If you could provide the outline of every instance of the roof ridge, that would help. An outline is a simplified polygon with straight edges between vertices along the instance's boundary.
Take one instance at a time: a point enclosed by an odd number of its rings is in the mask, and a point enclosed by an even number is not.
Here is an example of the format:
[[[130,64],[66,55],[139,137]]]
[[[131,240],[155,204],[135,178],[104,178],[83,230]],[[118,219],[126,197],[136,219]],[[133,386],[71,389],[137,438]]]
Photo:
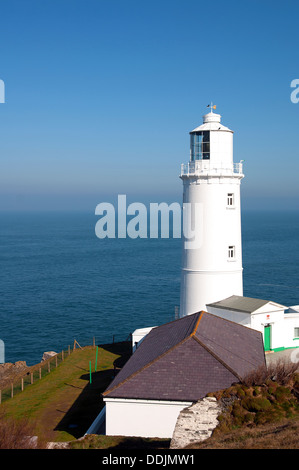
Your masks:
[[[211,305],[213,304],[220,303],[225,300],[232,299],[230,298],[246,299],[253,300],[257,300],[265,302],[270,302],[273,300],[262,299],[258,297],[251,297],[242,295],[238,295],[234,294],[230,296],[220,300],[219,301],[211,302],[208,304],[206,305]]]
[[[168,354],[169,352],[174,350],[176,348],[195,335],[196,330],[202,316],[200,313],[199,320],[198,318],[196,324],[195,328],[187,337],[180,341],[176,344],[163,353],[158,356],[154,359],[127,377],[118,384],[102,393],[102,396],[105,396],[115,390],[119,387],[125,383],[130,379],[131,379],[156,362],[161,358]],[[175,321],[168,322],[168,324],[173,322],[178,320],[173,320]],[[199,314],[199,312],[197,312],[193,315]]]
[[[240,380],[242,379],[238,374],[225,363],[212,351],[203,343],[196,337],[194,332],[194,335],[192,335],[196,341],[200,344],[223,365],[235,375]],[[236,323],[231,320],[229,320],[218,316],[209,312],[203,311],[201,312],[204,313],[210,316],[216,317],[225,322],[228,322],[234,324]],[[257,330],[253,330],[257,333],[259,333],[262,338],[263,338],[263,333]],[[249,330],[247,329],[249,328],[244,325],[240,324],[237,325]],[[252,362],[248,361],[246,362],[250,363]],[[203,316],[199,317],[202,318],[202,317]]]
[[[206,313],[206,312],[202,310],[202,311],[196,313],[199,314],[199,318],[198,318],[193,331],[190,336],[193,337],[197,331],[199,324],[202,318],[204,313]]]
[[[237,373],[236,371],[235,371],[230,367],[222,360],[220,359],[218,355],[217,355],[212,351],[203,343],[195,336],[193,336],[193,339],[199,343],[203,348],[217,360],[238,379],[241,380],[241,378]]]
[[[239,312],[250,314],[248,315],[254,314],[255,311],[268,304],[273,304],[278,307],[285,307],[285,305],[283,305],[273,300],[268,300],[255,297],[233,295],[231,296],[216,302],[212,302],[206,305],[207,307],[209,306],[215,308],[220,308],[227,309],[233,311],[241,311]],[[224,302],[228,300],[233,298],[239,300],[237,301],[244,302],[248,301],[252,304],[257,303],[261,304],[256,306],[255,310],[245,309],[244,308],[239,306],[239,307],[234,305],[230,306],[223,305],[222,302]]]

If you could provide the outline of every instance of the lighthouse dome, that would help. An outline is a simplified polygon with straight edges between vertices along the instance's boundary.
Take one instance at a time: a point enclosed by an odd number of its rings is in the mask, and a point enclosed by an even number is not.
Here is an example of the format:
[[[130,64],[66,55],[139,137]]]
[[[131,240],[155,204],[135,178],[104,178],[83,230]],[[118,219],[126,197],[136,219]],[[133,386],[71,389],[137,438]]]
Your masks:
[[[221,117],[221,116],[222,115],[211,112],[206,114],[203,117],[203,122],[205,123],[212,122],[216,122],[220,123]]]
[[[221,115],[219,114],[214,113],[211,111],[203,116],[203,124],[194,129],[190,132],[190,134],[203,131],[225,131],[233,133],[233,131],[227,127],[221,124]]]

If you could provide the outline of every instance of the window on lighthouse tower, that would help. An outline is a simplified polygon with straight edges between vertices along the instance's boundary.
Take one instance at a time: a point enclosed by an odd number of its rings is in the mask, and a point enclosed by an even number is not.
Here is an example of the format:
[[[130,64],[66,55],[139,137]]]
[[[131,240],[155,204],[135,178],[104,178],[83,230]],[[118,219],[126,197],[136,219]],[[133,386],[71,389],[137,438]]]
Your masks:
[[[234,194],[232,193],[228,193],[227,196],[227,206],[229,207],[233,207],[234,205]]]
[[[229,246],[228,249],[228,257],[230,260],[235,259],[235,246]]]
[[[191,161],[200,160],[209,160],[210,158],[210,132],[208,131],[200,131],[191,134],[191,140],[190,144],[191,148]]]

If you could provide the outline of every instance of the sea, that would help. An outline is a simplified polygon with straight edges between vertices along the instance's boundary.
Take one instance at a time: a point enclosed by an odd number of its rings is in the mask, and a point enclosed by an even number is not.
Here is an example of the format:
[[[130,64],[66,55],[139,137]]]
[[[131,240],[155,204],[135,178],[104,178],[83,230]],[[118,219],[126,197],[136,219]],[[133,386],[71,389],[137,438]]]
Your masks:
[[[98,217],[92,212],[35,212],[29,213],[1,212],[0,219],[0,338],[5,344],[5,362],[26,361],[28,366],[40,362],[44,351],[59,351],[72,347],[75,339],[81,346],[127,340],[135,329],[151,326],[157,326],[175,319],[180,300],[180,276],[182,240],[178,238],[109,238],[101,239],[96,236],[95,227]],[[271,300],[287,306],[299,305],[299,212],[295,211],[242,211],[242,239],[244,296]]]

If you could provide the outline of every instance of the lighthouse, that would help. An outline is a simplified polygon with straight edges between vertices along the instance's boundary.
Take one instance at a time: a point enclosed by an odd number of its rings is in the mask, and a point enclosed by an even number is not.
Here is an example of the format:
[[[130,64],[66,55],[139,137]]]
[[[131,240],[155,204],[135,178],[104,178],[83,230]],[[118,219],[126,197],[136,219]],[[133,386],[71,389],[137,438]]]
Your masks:
[[[180,177],[183,182],[183,215],[192,228],[197,242],[192,244],[184,231],[183,240],[181,278],[180,309],[180,317],[188,315],[206,309],[207,304],[219,301],[234,295],[243,296],[243,290],[240,187],[243,176],[242,163],[233,163],[233,131],[221,124],[221,116],[215,113],[216,106],[211,103],[209,112],[203,116],[203,124],[190,132],[190,161],[186,164],[182,164]]]

